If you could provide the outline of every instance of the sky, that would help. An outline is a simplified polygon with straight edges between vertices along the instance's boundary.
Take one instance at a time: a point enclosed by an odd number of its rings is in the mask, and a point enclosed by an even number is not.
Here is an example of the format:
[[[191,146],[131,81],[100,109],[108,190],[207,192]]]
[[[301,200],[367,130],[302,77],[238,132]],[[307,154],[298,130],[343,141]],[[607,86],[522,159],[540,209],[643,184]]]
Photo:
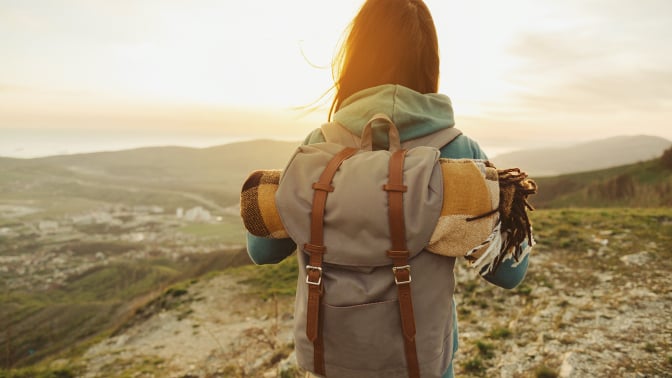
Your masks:
[[[324,106],[311,110],[311,105],[328,103],[329,97],[321,97],[332,85],[330,62],[344,30],[363,2],[359,0],[245,0],[0,0],[0,156],[27,157],[154,145],[182,145],[202,147],[246,139],[267,138],[298,141],[327,119]],[[648,134],[672,139],[672,2],[668,0],[471,0],[427,0],[438,30],[441,55],[440,92],[452,98],[458,127],[481,144],[490,155],[515,149],[563,145],[620,135]]]

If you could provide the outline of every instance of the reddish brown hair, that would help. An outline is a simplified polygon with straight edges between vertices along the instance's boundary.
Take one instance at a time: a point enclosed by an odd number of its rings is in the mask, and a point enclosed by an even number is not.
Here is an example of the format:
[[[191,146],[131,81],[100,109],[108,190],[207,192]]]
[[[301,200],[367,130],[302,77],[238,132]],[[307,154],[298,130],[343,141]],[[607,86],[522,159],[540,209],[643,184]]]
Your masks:
[[[439,68],[439,52],[437,34],[431,14],[425,3],[420,0],[367,0],[349,26],[347,34],[332,65],[336,93],[329,112],[329,119],[338,110],[345,99],[360,90],[384,84],[399,84],[421,93],[434,93],[438,91]]]

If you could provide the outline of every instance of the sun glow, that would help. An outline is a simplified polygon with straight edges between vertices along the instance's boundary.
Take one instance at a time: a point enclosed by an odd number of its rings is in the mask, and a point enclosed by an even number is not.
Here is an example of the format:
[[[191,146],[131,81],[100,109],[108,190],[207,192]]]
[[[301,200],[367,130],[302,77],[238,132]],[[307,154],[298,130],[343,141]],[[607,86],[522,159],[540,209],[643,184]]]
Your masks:
[[[72,1],[66,5],[36,0],[0,4],[0,124],[0,134],[23,127],[80,128],[91,131],[114,128],[163,130],[167,127],[192,132],[206,131],[237,138],[278,137],[300,139],[326,117],[329,97],[320,97],[332,87],[331,61],[344,31],[364,0],[315,1],[311,0],[263,1],[202,0]],[[672,81],[669,24],[663,2],[653,7],[617,0],[619,5],[607,9],[588,2],[540,0],[479,1],[427,0],[439,34],[441,58],[440,92],[452,98],[458,122],[479,140],[509,138],[510,130],[544,141],[549,134],[596,136],[632,133],[631,124],[639,124],[637,132],[672,137],[669,124]],[[270,128],[262,122],[282,117],[295,126],[268,134]],[[324,106],[306,116],[306,108],[320,98]],[[241,122],[242,113],[260,122]]]
[[[146,1],[135,7],[128,4],[98,3],[99,9],[92,5],[74,9],[64,17],[49,15],[47,9],[11,8],[4,13],[4,20],[25,25],[23,38],[34,37],[36,46],[48,44],[57,48],[31,50],[25,46],[15,46],[33,58],[28,66],[17,60],[5,61],[5,78],[19,78],[18,85],[92,94],[97,93],[145,100],[204,105],[260,107],[292,107],[310,104],[332,86],[330,63],[343,32],[362,1],[317,2],[306,0],[294,0],[287,2],[230,2],[203,1],[196,3]],[[429,1],[439,32],[443,59],[441,88],[458,101],[477,110],[476,103],[485,99],[495,100],[506,93],[508,87],[497,78],[512,62],[488,35],[483,35],[483,20],[478,6],[459,3],[446,5],[443,1]],[[91,35],[87,38],[73,39],[72,33],[86,27]],[[76,23],[63,30],[67,23],[76,19]],[[118,30],[122,32],[118,37],[111,35]],[[108,12],[109,19],[101,15]]]

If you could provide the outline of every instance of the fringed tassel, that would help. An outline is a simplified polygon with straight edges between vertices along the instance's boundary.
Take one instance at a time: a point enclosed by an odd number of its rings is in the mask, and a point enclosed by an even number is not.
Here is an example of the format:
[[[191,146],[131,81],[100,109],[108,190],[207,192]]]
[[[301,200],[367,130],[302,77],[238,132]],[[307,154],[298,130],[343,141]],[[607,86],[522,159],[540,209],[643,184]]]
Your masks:
[[[532,234],[532,225],[528,215],[527,210],[533,211],[534,209],[527,199],[529,195],[536,194],[538,188],[536,182],[528,178],[528,175],[517,168],[512,169],[498,170],[499,183],[500,189],[500,201],[499,208],[502,233],[502,241],[501,248],[497,257],[493,262],[492,272],[494,271],[505,258],[510,255],[518,262],[527,250],[535,244]],[[527,240],[527,247],[523,249],[523,242]]]
[[[517,168],[503,170],[498,170],[498,177],[500,193],[499,207],[488,213],[465,219],[469,222],[499,213],[499,219],[493,231],[485,241],[466,253],[465,257],[469,262],[471,267],[475,268],[483,275],[494,272],[502,262],[510,258],[515,260],[514,266],[518,264],[531,249],[535,243],[532,233],[532,226],[526,210],[535,210],[527,200],[528,196],[537,193],[537,185],[533,180],[529,179],[526,173]],[[487,246],[486,251],[477,258],[473,255]],[[487,166],[494,168],[490,163],[486,162]]]
[[[465,258],[469,261],[471,267],[480,272],[484,271],[489,272],[493,266],[493,262],[497,259],[502,242],[501,222],[497,222],[497,224],[487,239],[481,244],[465,254]],[[488,244],[488,247],[484,253],[476,259],[473,255]]]

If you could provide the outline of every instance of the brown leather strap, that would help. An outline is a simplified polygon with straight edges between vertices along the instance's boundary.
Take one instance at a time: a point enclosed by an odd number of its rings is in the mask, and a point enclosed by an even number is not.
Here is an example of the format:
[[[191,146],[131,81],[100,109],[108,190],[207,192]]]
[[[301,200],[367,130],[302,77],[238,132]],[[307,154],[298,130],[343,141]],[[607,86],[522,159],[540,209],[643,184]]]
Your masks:
[[[309,340],[313,342],[314,352],[314,371],[320,375],[325,375],[324,350],[321,322],[320,305],[322,290],[322,268],[323,256],[326,251],[323,232],[324,224],[324,215],[328,193],[334,190],[331,183],[336,172],[344,161],[355,154],[358,150],[354,148],[345,148],[335,155],[329,162],[317,182],[312,185],[314,192],[311,217],[311,229],[310,242],[303,245],[303,250],[309,254],[309,262],[306,268],[306,283],[308,287],[306,334]]]
[[[383,189],[388,192],[389,222],[392,247],[387,253],[392,260],[394,277],[398,290],[401,322],[408,373],[409,377],[414,378],[420,377],[415,338],[416,331],[410,284],[411,280],[410,267],[408,260],[409,254],[406,243],[403,204],[403,193],[408,189],[403,183],[403,173],[406,150],[400,150],[393,153],[390,159],[388,182]]]

